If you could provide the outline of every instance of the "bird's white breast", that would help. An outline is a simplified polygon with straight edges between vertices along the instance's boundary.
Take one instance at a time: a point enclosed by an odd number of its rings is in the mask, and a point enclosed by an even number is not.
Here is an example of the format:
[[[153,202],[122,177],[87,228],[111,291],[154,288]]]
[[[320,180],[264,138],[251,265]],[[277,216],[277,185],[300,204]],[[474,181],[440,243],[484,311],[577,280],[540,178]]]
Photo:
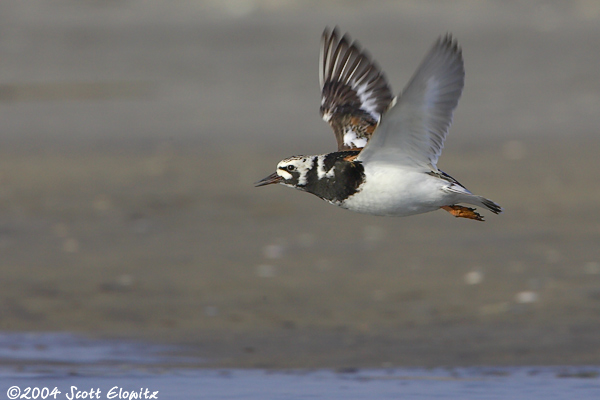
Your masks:
[[[433,211],[446,204],[444,199],[449,195],[441,189],[446,184],[441,180],[429,175],[424,171],[414,169],[382,162],[364,163],[365,173],[365,181],[361,186],[359,191],[344,201],[340,206],[356,212],[386,216],[406,216]]]

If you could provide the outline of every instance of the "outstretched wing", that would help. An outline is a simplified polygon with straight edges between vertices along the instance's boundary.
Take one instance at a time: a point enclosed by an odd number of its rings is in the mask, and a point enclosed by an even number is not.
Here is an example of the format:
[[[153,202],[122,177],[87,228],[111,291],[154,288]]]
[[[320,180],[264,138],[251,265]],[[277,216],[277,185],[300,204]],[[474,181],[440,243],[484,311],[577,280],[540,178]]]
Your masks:
[[[396,102],[384,116],[381,123],[373,137],[357,158],[362,161],[370,160],[388,161],[437,170],[436,164],[441,153],[447,133],[452,121],[453,112],[461,95],[464,84],[464,67],[461,49],[449,34],[437,40]]]
[[[340,37],[336,28],[331,31],[326,29],[322,36],[319,77],[322,94],[320,111],[323,119],[330,124],[334,131],[339,151],[360,148],[364,148],[392,99],[392,94],[385,77],[376,63],[370,59],[366,51],[361,51],[359,44],[353,41],[346,35]]]

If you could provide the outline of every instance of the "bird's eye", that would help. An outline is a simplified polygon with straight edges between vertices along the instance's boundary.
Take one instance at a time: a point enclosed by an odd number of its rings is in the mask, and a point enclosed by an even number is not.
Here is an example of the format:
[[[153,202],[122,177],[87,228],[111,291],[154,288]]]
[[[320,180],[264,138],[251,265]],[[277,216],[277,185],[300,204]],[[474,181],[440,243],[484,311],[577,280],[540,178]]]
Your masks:
[[[297,168],[293,165],[289,165],[285,168],[289,171],[290,171],[290,172],[295,170]]]

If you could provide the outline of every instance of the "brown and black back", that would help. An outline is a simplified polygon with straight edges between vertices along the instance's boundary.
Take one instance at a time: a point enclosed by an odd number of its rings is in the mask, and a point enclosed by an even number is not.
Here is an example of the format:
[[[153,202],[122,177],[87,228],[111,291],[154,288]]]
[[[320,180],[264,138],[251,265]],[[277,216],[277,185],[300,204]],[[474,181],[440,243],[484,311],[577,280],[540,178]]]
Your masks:
[[[339,150],[361,149],[366,145],[393,98],[390,88],[384,75],[377,64],[370,57],[366,51],[362,50],[356,41],[352,41],[348,35],[339,36],[337,29],[330,31],[326,29],[323,34],[321,47],[319,76],[322,93],[320,112],[324,120],[329,123],[334,131]]]

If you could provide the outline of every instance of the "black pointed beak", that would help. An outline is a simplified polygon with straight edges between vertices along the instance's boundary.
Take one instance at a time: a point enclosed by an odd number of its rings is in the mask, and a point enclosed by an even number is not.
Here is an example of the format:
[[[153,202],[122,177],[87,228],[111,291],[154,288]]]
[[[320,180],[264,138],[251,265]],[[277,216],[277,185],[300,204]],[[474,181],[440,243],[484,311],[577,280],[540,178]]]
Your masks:
[[[255,187],[258,187],[267,185],[272,184],[279,183],[284,179],[280,176],[279,176],[276,172],[272,174],[257,182],[256,181]]]

